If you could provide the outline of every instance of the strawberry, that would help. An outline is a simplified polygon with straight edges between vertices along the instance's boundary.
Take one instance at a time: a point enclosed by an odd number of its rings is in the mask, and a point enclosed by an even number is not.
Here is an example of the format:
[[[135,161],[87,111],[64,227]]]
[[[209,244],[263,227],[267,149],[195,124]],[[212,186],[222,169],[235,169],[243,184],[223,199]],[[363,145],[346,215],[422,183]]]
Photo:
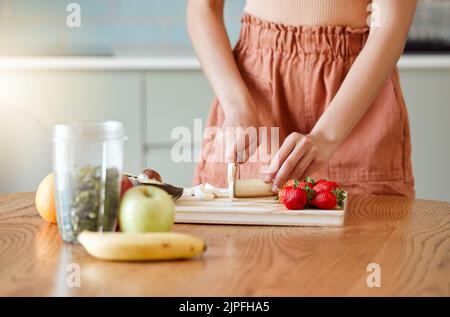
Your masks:
[[[307,186],[311,189],[313,189],[316,183],[315,182],[312,178],[308,177],[304,181],[299,184],[299,187],[304,188]]]
[[[288,180],[285,184],[283,184],[282,188],[287,187],[291,187],[298,186],[299,182],[297,179],[290,179],[292,180]]]
[[[344,206],[344,202],[347,197],[347,192],[343,190],[338,187],[336,189],[332,191],[335,195],[337,200],[337,206],[342,209]]]
[[[308,195],[307,191],[297,186],[298,187],[290,187],[286,188],[286,192],[284,197],[283,199],[283,203],[287,209],[294,210],[304,209],[305,207],[308,203]]]
[[[312,200],[312,205],[320,209],[326,209],[328,210],[336,208],[337,202],[335,194],[330,191],[323,191],[316,194],[316,195]]]
[[[319,180],[315,186],[314,185],[313,190],[317,193],[319,193],[325,191],[331,191],[335,190],[339,188],[339,186],[336,182],[324,180]]]
[[[293,187],[282,187],[279,191],[277,195],[276,200],[284,204],[285,197],[288,190],[289,189]]]
[[[277,198],[277,200],[281,202],[282,203],[284,203],[284,199],[287,192],[289,188],[295,187],[299,185],[299,181],[295,179],[291,179],[284,184],[282,186],[278,193]]]
[[[284,204],[285,202],[287,193],[292,189],[301,189],[306,192],[307,196],[307,206],[310,202],[314,195],[314,191],[312,190],[313,186],[311,182],[315,182],[311,179],[307,178],[307,181],[303,182],[300,183],[297,179],[292,179],[288,181],[283,185],[279,191],[276,199],[282,203]]]
[[[316,207],[320,209],[325,209],[329,210],[334,209],[337,205],[339,208],[343,208],[343,203],[346,197],[346,192],[338,188],[334,190],[324,190],[317,192],[314,198],[312,199],[311,204]]]

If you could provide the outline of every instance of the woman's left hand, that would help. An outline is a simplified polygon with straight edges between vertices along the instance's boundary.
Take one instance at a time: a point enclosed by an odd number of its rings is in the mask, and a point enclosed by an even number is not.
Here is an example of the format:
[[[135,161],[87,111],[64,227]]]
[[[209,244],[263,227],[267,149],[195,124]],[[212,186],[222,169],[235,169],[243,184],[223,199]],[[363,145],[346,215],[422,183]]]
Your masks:
[[[306,135],[295,132],[289,135],[285,140],[275,156],[271,161],[269,172],[264,175],[264,182],[269,183],[273,180],[272,191],[277,192],[285,182],[292,178],[302,179],[323,167],[328,161],[333,151],[331,146],[329,146],[325,143],[321,143],[318,138],[312,135]]]

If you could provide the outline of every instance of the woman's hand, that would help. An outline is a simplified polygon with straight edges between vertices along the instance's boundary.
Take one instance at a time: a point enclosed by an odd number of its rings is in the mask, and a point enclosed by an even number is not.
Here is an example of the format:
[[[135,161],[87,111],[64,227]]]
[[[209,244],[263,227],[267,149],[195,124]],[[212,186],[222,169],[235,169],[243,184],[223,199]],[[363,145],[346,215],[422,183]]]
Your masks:
[[[270,173],[265,174],[264,180],[267,184],[273,180],[272,191],[277,192],[285,182],[292,178],[302,179],[316,171],[326,164],[334,151],[334,147],[323,142],[318,136],[312,135],[304,135],[300,133],[294,132],[287,137],[278,151],[272,160],[269,169]]]
[[[244,149],[252,149],[252,147],[242,147],[238,141],[244,137],[249,127],[255,127],[257,132],[260,123],[256,116],[256,108],[246,85],[240,73],[233,55],[231,45],[225,27],[223,15],[224,7],[224,0],[189,0],[187,7],[187,16],[188,30],[195,50],[205,73],[216,95],[225,114],[224,131],[228,127],[237,128],[231,131],[236,135],[229,140],[225,139],[225,146],[221,145],[221,150],[225,147],[225,156],[220,152],[220,160],[243,162],[249,158],[244,155]],[[249,136],[249,142],[255,142],[256,138]]]
[[[260,120],[258,119],[255,105],[251,98],[247,98],[248,100],[239,105],[226,108],[229,111],[225,111],[225,119],[223,125],[223,130],[225,134],[225,148],[226,160],[229,162],[235,162],[242,163],[248,160],[251,155],[256,151],[258,140],[258,129],[260,126]]]

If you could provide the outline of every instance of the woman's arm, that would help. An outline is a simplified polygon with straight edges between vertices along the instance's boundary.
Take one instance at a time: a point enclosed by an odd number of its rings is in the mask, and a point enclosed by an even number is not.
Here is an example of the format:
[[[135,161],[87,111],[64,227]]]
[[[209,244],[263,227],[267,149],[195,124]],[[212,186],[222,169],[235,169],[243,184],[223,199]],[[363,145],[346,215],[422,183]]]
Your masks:
[[[375,99],[388,77],[392,72],[403,51],[410,25],[414,16],[417,0],[403,0],[399,1],[385,0],[374,0],[373,4],[380,7],[381,26],[372,26],[366,44],[355,61],[337,93],[327,109],[321,116],[310,134],[306,136],[298,133],[289,136],[283,144],[279,151],[278,160],[274,160],[271,169],[274,173],[265,176],[265,180],[270,181],[275,175],[274,188],[275,192],[291,175],[302,176],[309,175],[329,159],[365,114]]]
[[[192,43],[205,73],[220,103],[225,115],[224,127],[258,127],[258,123],[255,117],[256,109],[255,105],[237,67],[226,31],[223,18],[224,0],[189,0],[187,8],[187,20],[189,33]],[[228,159],[235,160],[236,150],[233,144],[228,144],[226,152]]]
[[[372,27],[366,44],[358,57],[355,61],[332,102],[316,124],[311,134],[328,145],[333,152],[343,141],[361,119],[375,99],[388,77],[392,72],[403,51],[410,25],[415,12],[416,0],[393,1],[389,0],[374,0],[374,4],[379,5],[381,17],[381,27]]]

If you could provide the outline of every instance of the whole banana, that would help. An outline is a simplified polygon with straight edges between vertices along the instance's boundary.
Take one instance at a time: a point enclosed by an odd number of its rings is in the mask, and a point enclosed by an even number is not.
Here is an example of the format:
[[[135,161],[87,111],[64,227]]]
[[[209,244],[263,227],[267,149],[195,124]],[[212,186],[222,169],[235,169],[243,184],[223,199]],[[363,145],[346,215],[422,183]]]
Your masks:
[[[171,232],[151,233],[146,233],[94,232],[84,231],[78,235],[78,240],[83,246],[89,254],[99,259],[115,261],[136,261],[165,260],[184,259],[193,257],[202,253],[206,250],[205,242],[199,238],[187,234]]]

